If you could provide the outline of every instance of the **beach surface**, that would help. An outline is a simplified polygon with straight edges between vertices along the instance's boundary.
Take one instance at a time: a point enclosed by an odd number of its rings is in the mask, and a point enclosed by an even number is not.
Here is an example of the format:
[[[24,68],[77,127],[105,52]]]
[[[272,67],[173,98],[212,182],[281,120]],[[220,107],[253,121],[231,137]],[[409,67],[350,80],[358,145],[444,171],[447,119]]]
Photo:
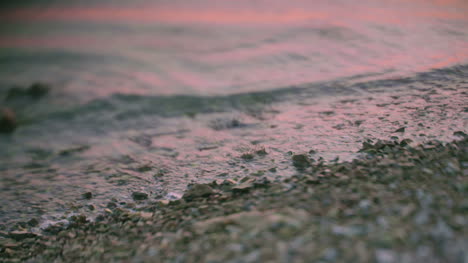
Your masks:
[[[149,131],[139,138],[126,135],[126,142],[119,137],[121,148],[135,148],[152,156],[151,160],[128,157],[83,164],[85,161],[101,155],[99,143],[49,153],[31,152],[35,159],[16,169],[7,169],[2,172],[1,197],[2,212],[1,253],[2,260],[9,261],[31,258],[31,262],[70,261],[96,262],[101,260],[149,262],[155,257],[164,262],[185,262],[200,261],[213,262],[300,261],[309,258],[319,261],[352,260],[378,262],[460,262],[466,261],[467,227],[466,206],[468,85],[466,79],[466,66],[430,72],[410,78],[350,84],[346,88],[361,89],[365,95],[343,95],[338,98],[307,96],[307,89],[287,91],[279,99],[273,98],[246,110],[243,106],[226,112],[201,113],[165,118],[171,130],[157,134]],[[240,104],[246,99],[262,99],[266,97],[233,98]],[[61,165],[68,160],[71,166]]]
[[[266,262],[270,261],[301,262],[307,259],[318,262],[468,262],[466,251],[466,202],[468,99],[468,6],[465,0],[438,1],[370,0],[225,1],[205,0],[189,1],[54,1],[0,2],[0,261],[60,262],[81,261],[151,262],[153,258],[168,262]]]
[[[43,127],[50,119],[31,124],[5,140],[11,153],[2,160],[5,167],[2,171],[1,192],[2,228],[9,229],[15,226],[15,222],[25,221],[34,218],[41,223],[33,228],[37,231],[51,224],[66,221],[69,216],[82,213],[91,218],[110,206],[125,207],[134,207],[132,193],[137,192],[148,194],[148,202],[156,200],[175,200],[181,198],[188,184],[240,179],[247,175],[280,181],[298,174],[291,160],[293,154],[305,154],[316,161],[349,161],[360,156],[359,150],[367,141],[411,139],[415,144],[433,140],[449,142],[457,138],[456,132],[467,133],[467,97],[468,85],[466,79],[468,67],[461,66],[418,75],[410,78],[349,84],[330,84],[323,89],[353,90],[353,95],[325,96],[316,97],[317,89],[308,88],[278,91],[278,95],[252,94],[229,97],[196,99],[198,112],[186,113],[183,107],[175,108],[182,111],[165,118],[150,116],[137,119],[128,118],[119,122],[121,127],[138,127],[138,131],[122,129],[71,147],[54,149],[51,141],[41,141],[41,134],[34,136],[34,144],[27,147],[19,141],[35,131],[34,126]],[[64,127],[73,127],[87,121],[86,116],[79,116],[64,124],[54,135],[59,142],[61,137],[70,134]],[[143,98],[148,105],[155,105],[151,98]],[[200,99],[209,110],[197,105]],[[92,198],[83,198],[84,193],[92,193]],[[14,150],[27,152],[21,156]],[[210,109],[223,105],[219,111]],[[61,126],[59,119],[54,122]],[[157,120],[156,129],[154,122],[149,120]],[[144,103],[139,103],[139,107],[144,107]]]
[[[465,262],[467,258],[468,227],[466,194],[468,190],[467,171],[468,143],[466,134],[458,132],[459,140],[447,144],[435,141],[412,147],[410,140],[386,141],[364,144],[360,151],[366,155],[351,162],[330,163],[316,162],[306,155],[292,155],[292,162],[298,173],[294,176],[276,182],[256,175],[245,176],[239,180],[214,181],[208,184],[192,184],[181,200],[150,202],[133,209],[109,207],[92,222],[84,213],[69,218],[69,223],[50,226],[41,234],[21,229],[9,232],[0,232],[0,259],[4,262],[173,262],[297,262]]]

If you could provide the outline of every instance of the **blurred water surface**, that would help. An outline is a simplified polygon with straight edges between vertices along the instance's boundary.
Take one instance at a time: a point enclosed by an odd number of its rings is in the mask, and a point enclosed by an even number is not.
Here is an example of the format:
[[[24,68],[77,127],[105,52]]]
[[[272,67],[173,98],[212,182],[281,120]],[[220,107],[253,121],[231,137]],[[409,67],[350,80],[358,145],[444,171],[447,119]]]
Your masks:
[[[347,0],[319,1],[228,1],[201,0],[197,1],[89,1],[38,1],[14,7],[4,7],[0,13],[0,84],[4,86],[41,80],[52,82],[71,96],[86,101],[116,93],[148,95],[193,94],[198,95],[229,94],[274,89],[349,76],[395,76],[465,63],[468,57],[468,5],[466,1],[405,1],[401,0],[383,1],[351,1]]]

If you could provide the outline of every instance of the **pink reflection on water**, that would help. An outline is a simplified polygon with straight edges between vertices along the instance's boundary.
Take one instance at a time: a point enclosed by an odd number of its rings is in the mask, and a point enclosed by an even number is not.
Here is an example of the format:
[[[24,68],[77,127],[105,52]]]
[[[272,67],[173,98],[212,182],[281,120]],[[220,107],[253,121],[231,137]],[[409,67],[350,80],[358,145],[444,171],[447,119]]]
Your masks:
[[[166,87],[157,90],[157,94],[172,94],[177,92],[216,93],[219,87],[220,93],[229,93],[231,88],[239,92],[288,86],[358,74],[388,71],[414,72],[468,62],[468,34],[464,28],[468,27],[468,5],[466,1],[398,1],[384,2],[370,1],[356,5],[352,2],[343,1],[338,4],[326,1],[265,2],[260,1],[257,6],[243,1],[213,5],[208,1],[198,7],[188,3],[182,5],[170,4],[124,7],[115,6],[27,8],[0,11],[0,22],[27,25],[44,22],[48,34],[25,34],[21,32],[0,37],[0,47],[4,48],[59,49],[121,55],[125,58],[129,57],[149,66],[143,70],[130,68],[125,74],[125,78],[138,81],[152,87]],[[121,35],[118,31],[101,34],[71,27],[70,32],[62,29],[55,33],[56,27],[47,28],[49,22],[103,22],[118,25],[135,23],[138,27],[132,27]],[[181,30],[176,32],[161,30],[158,25],[181,25]],[[154,29],[139,32],[140,26],[155,25]],[[131,88],[122,86],[117,92],[134,92]],[[100,93],[113,93],[116,89],[108,88]],[[112,84],[119,81],[108,78]]]
[[[206,23],[221,23],[225,24],[234,23],[286,23],[302,21],[313,19],[322,19],[328,17],[328,15],[319,13],[311,13],[298,10],[281,14],[267,13],[260,13],[253,11],[232,12],[226,11],[196,10],[196,11],[180,9],[174,10],[162,10],[158,8],[147,8],[141,9],[123,8],[101,8],[97,7],[92,9],[86,8],[70,8],[24,9],[2,14],[2,20],[18,20],[37,21],[52,20],[107,21],[115,22],[116,20],[120,20],[128,22],[178,22],[189,23],[193,22]]]
[[[34,21],[74,20],[81,21],[105,21],[114,22],[118,21],[133,22],[203,23],[218,24],[274,24],[295,23],[314,20],[341,21],[353,21],[385,23],[404,23],[408,21],[431,19],[458,19],[467,20],[466,12],[468,8],[466,1],[420,1],[416,6],[414,1],[392,1],[385,3],[371,1],[365,4],[356,5],[350,2],[343,2],[338,5],[332,2],[324,1],[314,1],[313,3],[305,1],[299,1],[286,4],[270,3],[266,2],[255,5],[241,1],[236,4],[201,5],[199,6],[187,4],[187,7],[164,4],[135,7],[113,7],[105,6],[83,7],[71,7],[25,8],[0,11],[0,20],[7,21],[11,20]]]

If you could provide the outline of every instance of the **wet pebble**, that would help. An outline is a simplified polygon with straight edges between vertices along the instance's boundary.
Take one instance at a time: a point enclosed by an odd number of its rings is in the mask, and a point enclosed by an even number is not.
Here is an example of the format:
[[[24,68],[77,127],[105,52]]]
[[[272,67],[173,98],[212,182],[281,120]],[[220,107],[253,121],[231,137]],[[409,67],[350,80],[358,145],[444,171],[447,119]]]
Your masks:
[[[135,200],[144,200],[148,199],[148,194],[143,192],[133,192],[132,194],[132,198]]]
[[[8,236],[13,239],[18,241],[21,240],[28,238],[33,238],[37,236],[37,235],[31,232],[25,231],[11,231]]]
[[[406,127],[402,127],[394,131],[396,133],[401,133],[405,132]]]
[[[27,88],[19,87],[13,87],[9,89],[6,96],[6,101],[11,100],[22,99],[26,98],[39,99],[43,97],[48,94],[50,90],[50,86],[44,83],[33,83],[32,85]]]
[[[185,200],[189,200],[200,197],[205,197],[214,194],[214,190],[209,186],[205,184],[194,184],[187,190],[183,197]]]
[[[87,200],[92,199],[93,195],[92,192],[85,192],[87,193],[83,193],[82,196],[84,199],[89,199]]]
[[[241,156],[241,158],[248,161],[254,159],[254,155],[251,153],[243,153]]]
[[[461,131],[457,131],[453,133],[454,136],[458,136],[464,138],[466,138],[468,136],[465,132]]]
[[[0,110],[0,133],[12,133],[17,127],[17,122],[15,113],[12,110],[8,108],[4,108]]]
[[[27,223],[29,226],[34,227],[38,225],[39,223],[39,221],[35,218],[31,218],[33,219],[30,219]]]
[[[310,158],[307,155],[303,154],[297,154],[292,156],[293,165],[297,168],[299,169],[303,169],[311,166],[312,162]]]

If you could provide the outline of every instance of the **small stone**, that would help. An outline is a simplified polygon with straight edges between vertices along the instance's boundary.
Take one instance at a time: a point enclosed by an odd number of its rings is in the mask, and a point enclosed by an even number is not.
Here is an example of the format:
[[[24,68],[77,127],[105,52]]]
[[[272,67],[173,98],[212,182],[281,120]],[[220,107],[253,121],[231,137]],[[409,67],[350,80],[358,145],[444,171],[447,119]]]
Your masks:
[[[108,202],[106,207],[109,208],[116,208],[117,206],[118,205],[114,202]]]
[[[237,182],[231,179],[226,179],[222,181],[217,188],[218,189],[220,189],[222,191],[230,191],[234,185],[236,185]]]
[[[69,218],[72,223],[79,224],[83,224],[87,222],[88,222],[88,221],[85,215],[74,215]]]
[[[254,157],[255,156],[251,153],[245,153],[241,155],[241,158],[245,160],[252,160]]]
[[[465,132],[461,131],[457,131],[452,134],[455,136],[463,137],[464,138],[468,136]]]
[[[184,199],[189,200],[194,199],[192,198],[205,197],[214,194],[214,190],[209,186],[205,184],[193,184],[190,189],[187,190],[183,197]]]
[[[8,236],[13,239],[18,241],[21,240],[28,238],[32,238],[37,237],[37,235],[31,232],[25,231],[11,231]]]
[[[149,165],[143,165],[145,166],[138,167],[137,170],[139,172],[147,172],[152,170],[153,168]]]
[[[267,155],[268,154],[265,149],[266,148],[262,148],[256,151],[257,156],[258,155]]]
[[[151,219],[153,217],[153,213],[149,212],[140,212],[140,217],[142,217],[144,219]]]
[[[306,179],[305,182],[307,184],[320,184],[320,179],[316,178],[311,178],[313,177]]]
[[[171,200],[161,200],[157,203],[162,206],[166,206],[169,205],[170,201]]]
[[[255,177],[262,176],[266,173],[265,172],[264,170],[260,170],[256,172],[249,174],[252,176],[257,176]]]
[[[27,223],[29,226],[34,227],[38,225],[39,223],[39,221],[35,218],[31,218],[33,219],[30,219]]]
[[[401,133],[405,132],[406,127],[402,127],[398,129],[393,132],[399,133]]]
[[[47,84],[41,83],[33,83],[27,90],[27,94],[33,98],[38,99],[36,98],[40,98],[44,96],[49,92],[50,88]]]
[[[405,139],[400,142],[400,146],[404,147],[408,145],[413,142],[411,139]]]
[[[364,121],[365,120],[356,120],[354,123],[354,125],[359,127]]]
[[[92,199],[93,195],[92,192],[85,192],[87,193],[83,193],[82,196],[84,199]]]
[[[24,99],[28,98],[37,100],[48,94],[50,90],[50,86],[46,84],[42,83],[33,83],[30,87],[26,88],[16,86],[9,89],[6,96],[6,100],[11,100]]]
[[[8,108],[4,108],[0,110],[0,133],[11,133],[15,130],[17,126],[16,117],[14,113],[11,109]]]
[[[224,186],[235,185],[236,183],[237,182],[231,179],[225,179],[221,184],[221,186]]]
[[[234,193],[245,193],[250,191],[254,186],[254,184],[255,180],[247,180],[247,181],[240,183],[242,184],[237,185],[230,190]]]
[[[132,194],[132,198],[135,200],[144,200],[148,199],[148,194],[143,192],[133,192]]]
[[[303,169],[311,166],[311,161],[307,155],[303,154],[297,154],[292,156],[293,165],[297,168],[299,169]]]

